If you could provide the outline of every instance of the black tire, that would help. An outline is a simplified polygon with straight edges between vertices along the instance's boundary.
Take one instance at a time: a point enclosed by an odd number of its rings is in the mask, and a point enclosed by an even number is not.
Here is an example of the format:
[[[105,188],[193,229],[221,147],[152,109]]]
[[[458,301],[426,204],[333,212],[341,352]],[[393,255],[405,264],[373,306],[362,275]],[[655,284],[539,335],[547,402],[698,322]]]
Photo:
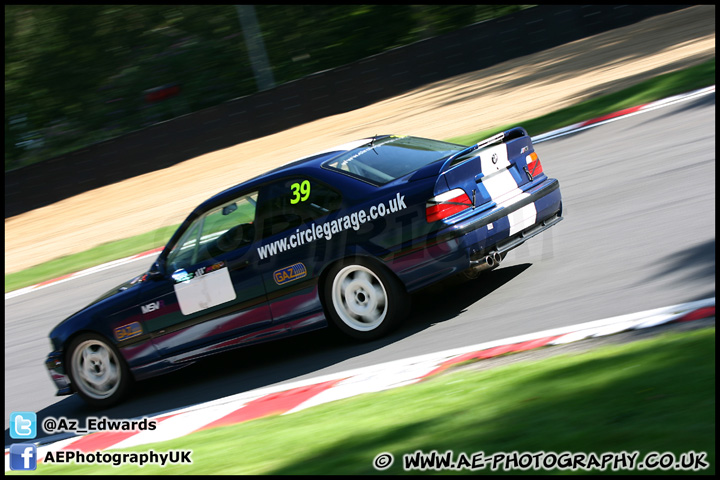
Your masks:
[[[128,393],[132,380],[129,370],[123,358],[117,348],[105,338],[96,334],[88,333],[76,337],[69,345],[66,362],[68,375],[74,389],[87,404],[96,407],[105,408],[119,403]]]
[[[359,340],[372,340],[383,336],[401,324],[409,310],[409,296],[400,281],[393,275],[371,261],[363,258],[356,258],[337,263],[330,268],[323,286],[326,309],[332,323],[343,333]]]

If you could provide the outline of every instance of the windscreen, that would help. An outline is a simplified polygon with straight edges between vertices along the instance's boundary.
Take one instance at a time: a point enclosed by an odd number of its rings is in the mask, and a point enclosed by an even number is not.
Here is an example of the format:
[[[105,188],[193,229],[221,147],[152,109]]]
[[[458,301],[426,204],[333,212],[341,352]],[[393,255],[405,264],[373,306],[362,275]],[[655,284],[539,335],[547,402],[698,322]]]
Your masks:
[[[323,166],[367,181],[374,184],[384,184],[420,169],[424,166],[444,158],[464,148],[463,146],[440,141],[408,136],[401,137],[391,136],[379,139],[347,152],[326,162]]]

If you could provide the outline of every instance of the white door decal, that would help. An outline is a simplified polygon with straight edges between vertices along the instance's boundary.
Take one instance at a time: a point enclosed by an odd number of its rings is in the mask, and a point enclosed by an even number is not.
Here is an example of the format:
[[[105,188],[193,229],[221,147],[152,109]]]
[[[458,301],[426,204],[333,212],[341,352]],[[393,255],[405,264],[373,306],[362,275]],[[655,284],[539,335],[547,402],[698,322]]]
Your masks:
[[[220,269],[203,275],[196,276],[190,280],[175,284],[174,289],[177,296],[181,311],[185,315],[189,315],[233,300],[237,297],[227,268]]]

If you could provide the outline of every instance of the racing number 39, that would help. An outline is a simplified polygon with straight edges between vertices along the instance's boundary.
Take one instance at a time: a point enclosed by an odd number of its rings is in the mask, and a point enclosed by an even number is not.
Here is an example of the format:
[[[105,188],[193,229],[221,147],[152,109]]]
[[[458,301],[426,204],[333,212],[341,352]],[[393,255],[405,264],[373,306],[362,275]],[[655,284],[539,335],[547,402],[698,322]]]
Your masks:
[[[301,201],[305,201],[309,198],[310,192],[310,182],[307,180],[305,180],[300,183],[295,183],[291,185],[291,189],[294,197],[290,199],[291,204],[295,204]]]

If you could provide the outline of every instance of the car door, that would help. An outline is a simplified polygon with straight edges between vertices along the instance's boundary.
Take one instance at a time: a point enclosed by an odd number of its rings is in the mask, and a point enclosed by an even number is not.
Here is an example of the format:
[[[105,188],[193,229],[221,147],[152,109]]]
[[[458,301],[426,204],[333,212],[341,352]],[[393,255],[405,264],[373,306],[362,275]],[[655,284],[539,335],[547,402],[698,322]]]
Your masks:
[[[272,320],[265,292],[256,263],[251,261],[254,254],[255,222],[257,192],[251,192],[209,210],[194,220],[171,248],[165,260],[166,275],[152,286],[154,293],[140,306],[146,327],[153,337],[153,342],[163,357],[180,355],[184,358],[209,352],[216,348],[232,344],[234,339],[270,324]]]
[[[332,254],[327,247],[333,235],[328,228],[326,232],[321,228],[326,220],[335,216],[342,204],[342,196],[337,190],[313,178],[294,176],[274,181],[260,189],[258,208],[258,223],[261,237],[258,243],[258,266],[261,271],[273,318],[273,323],[282,323],[320,320],[323,316],[317,285],[317,277]]]

